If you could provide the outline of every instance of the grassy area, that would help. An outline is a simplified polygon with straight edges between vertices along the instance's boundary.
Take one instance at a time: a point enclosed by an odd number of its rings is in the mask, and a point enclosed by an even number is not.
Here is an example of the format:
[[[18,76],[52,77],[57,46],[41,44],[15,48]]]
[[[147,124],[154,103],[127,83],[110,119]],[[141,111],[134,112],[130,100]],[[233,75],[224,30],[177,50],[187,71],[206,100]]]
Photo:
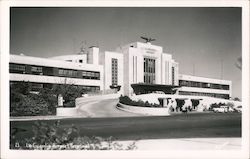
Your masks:
[[[237,113],[220,114],[212,113],[204,113],[202,114],[181,114],[172,116],[164,117],[141,117],[107,118],[85,118],[65,119],[59,120],[61,128],[66,128],[72,126],[72,124],[78,128],[81,136],[90,136],[113,137],[120,140],[154,139],[155,138],[175,138],[216,137],[241,137],[241,114]],[[32,127],[35,121],[11,121],[11,132],[12,134],[15,130],[16,138],[20,138],[20,139],[33,136]],[[50,124],[55,123],[55,120],[49,120],[47,121],[42,121]]]

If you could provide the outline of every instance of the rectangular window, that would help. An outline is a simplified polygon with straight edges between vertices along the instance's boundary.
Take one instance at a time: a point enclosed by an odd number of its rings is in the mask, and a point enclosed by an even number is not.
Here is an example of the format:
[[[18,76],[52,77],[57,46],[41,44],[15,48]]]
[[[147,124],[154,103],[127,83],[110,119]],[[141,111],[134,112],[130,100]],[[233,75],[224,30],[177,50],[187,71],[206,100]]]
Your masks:
[[[39,91],[43,88],[43,84],[39,83],[31,83],[31,91]]]
[[[77,71],[75,70],[61,69],[60,68],[58,72],[59,76],[68,77],[77,77]]]
[[[112,81],[112,85],[117,85],[118,83],[118,60],[114,58],[112,58],[111,61],[111,67],[112,65],[111,71]]]
[[[180,80],[179,81],[179,85],[181,86],[192,87],[205,88],[216,89],[229,90],[229,85],[225,85],[210,83],[205,83],[192,81]]]
[[[9,72],[12,73],[19,73],[24,74],[25,73],[25,69],[26,69],[25,65],[21,64],[16,64],[10,63],[9,68]]]
[[[155,59],[148,58],[144,58],[144,83],[153,84],[155,83]]]
[[[43,70],[42,67],[38,66],[31,66],[31,73],[37,75],[42,75],[43,74]]]
[[[82,71],[82,78],[85,79],[92,79],[99,80],[100,78],[100,73],[98,72],[86,71]]]
[[[80,73],[78,72],[82,72],[82,77],[84,79],[89,79],[100,80],[100,72],[92,71],[84,71],[68,69],[51,67],[39,66],[30,65],[18,64],[10,63],[9,66],[9,71],[10,73],[29,74],[38,75],[57,76],[64,77],[77,78],[81,78],[78,74]],[[27,70],[26,66],[30,66],[30,71],[27,71]],[[57,71],[58,69],[58,73],[57,75]],[[117,75],[117,71],[116,69],[116,73]]]
[[[223,94],[209,93],[195,92],[190,92],[180,91],[179,94],[182,95],[188,95],[203,96],[215,97],[218,98],[229,99],[229,94]]]
[[[175,69],[176,68],[172,67],[172,85],[175,85]]]
[[[43,70],[43,75],[54,76],[54,69],[56,68],[50,67],[43,67],[43,68],[42,72]]]

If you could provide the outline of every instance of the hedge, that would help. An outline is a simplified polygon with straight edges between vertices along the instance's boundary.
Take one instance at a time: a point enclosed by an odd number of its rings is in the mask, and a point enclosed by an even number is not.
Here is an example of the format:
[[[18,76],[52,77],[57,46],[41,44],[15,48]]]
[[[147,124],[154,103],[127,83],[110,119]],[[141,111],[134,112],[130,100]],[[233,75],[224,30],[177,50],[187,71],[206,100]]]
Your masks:
[[[135,141],[127,145],[122,145],[116,141],[111,137],[106,138],[94,136],[91,137],[87,136],[80,136],[80,129],[73,125],[69,127],[64,127],[60,125],[60,120],[53,123],[49,123],[37,121],[32,125],[32,135],[29,137],[25,137],[23,138],[17,135],[18,131],[25,131],[25,129],[20,129],[11,130],[10,143],[10,149],[27,150],[132,150],[137,149]]]
[[[137,101],[135,101],[131,100],[128,96],[120,96],[119,98],[119,102],[123,104],[134,106],[145,107],[162,107],[158,104],[156,104],[154,103],[155,104],[150,103],[147,101],[145,102],[141,100]]]
[[[40,89],[37,93],[31,93],[31,84],[28,82],[26,82],[22,81],[24,82],[15,83],[10,85],[10,116],[26,116],[47,115],[56,115],[57,97],[60,93],[62,95],[65,101],[64,103],[64,107],[75,107],[75,100],[76,98],[81,96],[82,92],[83,93],[87,91],[77,86],[64,84],[60,85],[56,85],[51,88],[44,88]]]

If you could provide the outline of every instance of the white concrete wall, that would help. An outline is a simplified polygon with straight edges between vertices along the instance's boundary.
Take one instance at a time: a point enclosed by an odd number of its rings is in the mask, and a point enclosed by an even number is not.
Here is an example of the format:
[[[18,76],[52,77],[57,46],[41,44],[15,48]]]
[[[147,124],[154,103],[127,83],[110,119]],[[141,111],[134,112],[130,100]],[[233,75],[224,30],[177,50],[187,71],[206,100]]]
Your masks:
[[[137,48],[142,49],[144,50],[149,48],[150,50],[147,50],[150,51],[152,50],[151,49],[154,49],[152,51],[154,52],[157,52],[162,53],[163,51],[162,47],[160,46],[152,45],[151,43],[147,43],[137,42],[135,43]]]
[[[67,62],[60,60],[56,60],[52,59],[42,58],[27,56],[14,55],[10,55],[10,63],[24,64],[41,66],[50,67],[54,67],[67,69],[82,70],[91,71],[95,71],[100,72],[100,80],[93,80],[85,79],[73,78],[63,77],[53,76],[37,75],[21,74],[17,74],[11,73],[10,76],[10,81],[27,81],[31,82],[48,83],[64,84],[66,79],[67,84],[83,85],[94,86],[100,86],[100,90],[103,90],[103,79],[104,81],[103,72],[103,66],[101,65],[85,64],[71,62]]]
[[[131,84],[140,83],[144,83],[144,58],[148,58],[155,59],[155,66],[156,70],[155,75],[155,84],[164,84],[171,85],[172,83],[172,66],[176,67],[175,68],[175,79],[174,84],[178,86],[178,63],[177,63],[172,59],[172,55],[168,54],[162,52],[162,47],[150,44],[151,43],[147,43],[135,42],[137,43],[132,43],[123,47],[118,50],[123,53],[124,57],[124,69],[128,68],[128,70],[124,70],[124,74],[125,94],[127,95],[131,95],[133,94],[133,90],[131,86]],[[167,62],[167,66],[165,66],[166,61]]]
[[[56,108],[56,116],[70,116],[74,117],[78,115],[77,110],[77,108],[71,108],[63,107],[60,107]]]
[[[181,95],[177,95],[163,94],[149,93],[151,94],[147,94],[137,95],[131,96],[131,99],[135,101],[141,100],[145,102],[147,101],[148,102],[154,104],[159,104],[159,98],[170,98],[175,100],[176,99],[186,99],[184,100],[199,99],[200,101],[200,105],[202,105],[202,104],[208,109],[211,104],[216,103],[225,103],[225,104],[229,103],[233,103],[235,107],[241,105],[241,102],[237,101],[230,100],[217,98],[212,97],[200,96],[195,96]]]
[[[79,63],[79,59],[80,61],[81,59],[83,64],[87,64],[87,54],[75,54],[73,55],[65,55],[52,57],[49,59],[59,60],[66,61],[71,60],[72,62]]]
[[[128,50],[130,49],[126,48],[118,48],[117,51],[120,51],[123,55],[123,62],[124,60],[123,66],[124,70],[123,71],[124,75],[123,73],[124,88],[123,86],[124,95],[129,95],[129,75],[130,77],[129,72],[129,57]]]
[[[229,94],[230,98],[232,95],[232,81],[226,80],[216,79],[212,78],[208,78],[195,76],[180,74],[179,76],[179,80],[183,80],[199,82],[210,83],[225,85],[229,85],[229,90],[212,89],[204,88],[188,87],[182,87],[177,90],[179,91],[196,92],[213,93],[225,94]]]
[[[130,84],[143,82],[144,80],[143,67],[143,63],[144,61],[143,56],[140,55],[140,52],[138,52],[138,49],[134,48],[129,48],[129,53],[128,51],[129,57],[129,59],[127,67],[129,68],[129,75],[132,75],[130,76],[129,77],[129,82]]]
[[[99,64],[99,48],[95,47],[93,47],[89,49],[88,58],[87,63],[97,65]]]
[[[66,62],[62,60],[58,60],[47,58],[34,57],[28,56],[14,55],[10,55],[10,63],[25,64],[43,66],[52,67],[56,67],[68,69],[85,70],[93,71],[97,71],[102,72],[103,70],[103,66],[101,65],[85,64],[70,62]]]
[[[79,85],[96,86],[100,86],[100,90],[104,89],[103,88],[103,84],[102,80],[97,80],[81,79],[73,78],[61,77],[51,76],[37,75],[21,74],[17,74],[11,73],[10,76],[10,81],[18,81],[35,82],[39,83],[64,84],[70,84]]]
[[[172,56],[169,54],[163,53],[162,56],[161,65],[162,69],[161,76],[162,81],[161,79],[161,84],[171,85],[171,80],[170,71],[171,73],[170,67],[171,59],[172,61]]]
[[[178,63],[173,60],[172,61],[172,67],[174,67],[174,80],[173,84],[176,86],[180,85],[179,84],[179,70]],[[172,73],[171,79],[172,79],[173,74]],[[172,70],[170,71],[172,72]]]
[[[149,44],[150,43],[143,43],[138,42],[125,46],[128,48],[124,48],[120,50],[123,53],[124,57],[124,68],[126,69],[127,66],[128,70],[124,71],[124,76],[127,78],[124,80],[125,86],[125,94],[127,95],[131,95],[133,94],[133,90],[131,86],[131,84],[139,83],[143,83],[144,81],[144,58],[150,58],[155,59],[156,65],[155,64],[156,70],[155,84],[161,84],[162,79],[162,68],[161,61],[162,47]],[[134,47],[129,47],[132,46]]]
[[[169,110],[169,108],[159,107],[161,108],[147,107],[143,107],[131,106],[119,103],[117,107],[117,108],[122,110],[125,111],[133,113],[146,115],[161,116],[168,116],[170,115]]]

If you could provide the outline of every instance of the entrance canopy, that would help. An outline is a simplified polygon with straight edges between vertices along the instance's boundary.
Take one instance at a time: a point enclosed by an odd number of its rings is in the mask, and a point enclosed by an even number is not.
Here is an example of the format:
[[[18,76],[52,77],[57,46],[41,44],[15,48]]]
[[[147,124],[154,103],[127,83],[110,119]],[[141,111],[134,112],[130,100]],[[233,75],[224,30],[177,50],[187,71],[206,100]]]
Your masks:
[[[155,84],[148,84],[140,83],[138,84],[131,84],[131,86],[133,89],[135,94],[137,95],[142,94],[146,94],[155,92],[160,91],[165,93],[166,94],[175,94],[177,90],[177,89],[174,88],[179,88],[180,86],[167,85]]]

